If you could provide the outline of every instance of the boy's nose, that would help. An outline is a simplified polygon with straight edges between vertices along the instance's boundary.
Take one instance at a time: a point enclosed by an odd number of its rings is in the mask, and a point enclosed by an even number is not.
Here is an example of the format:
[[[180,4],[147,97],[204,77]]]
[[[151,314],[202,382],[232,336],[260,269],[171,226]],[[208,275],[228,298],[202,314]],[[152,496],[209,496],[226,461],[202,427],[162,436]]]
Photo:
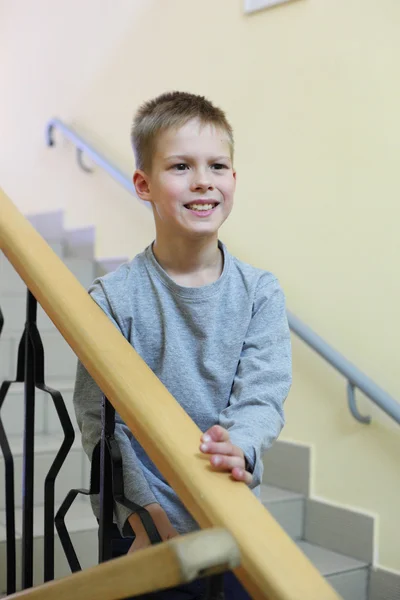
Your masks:
[[[191,187],[193,191],[200,190],[209,190],[214,188],[211,177],[208,173],[197,173],[193,178]]]

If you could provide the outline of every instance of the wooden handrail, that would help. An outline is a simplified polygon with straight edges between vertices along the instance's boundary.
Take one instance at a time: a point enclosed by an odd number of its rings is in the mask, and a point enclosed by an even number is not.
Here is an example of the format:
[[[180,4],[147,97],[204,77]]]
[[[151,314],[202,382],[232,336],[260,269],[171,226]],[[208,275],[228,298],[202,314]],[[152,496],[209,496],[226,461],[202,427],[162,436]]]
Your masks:
[[[142,551],[109,561],[63,578],[7,596],[7,600],[19,600],[23,598],[27,600],[71,600],[88,600],[92,598],[98,600],[111,600],[136,596],[171,587],[191,581],[199,576],[203,577],[222,572],[228,568],[233,568],[240,563],[240,554],[235,541],[230,533],[218,527],[178,537],[166,542],[147,548]]]
[[[231,532],[239,546],[241,554],[241,566],[234,571],[253,598],[262,600],[338,600],[339,597],[245,484],[231,480],[230,474],[217,472],[210,468],[208,458],[199,452],[200,430],[127,341],[117,330],[63,263],[0,189],[0,247],[56,326],[148,454],[202,528],[221,527]]]

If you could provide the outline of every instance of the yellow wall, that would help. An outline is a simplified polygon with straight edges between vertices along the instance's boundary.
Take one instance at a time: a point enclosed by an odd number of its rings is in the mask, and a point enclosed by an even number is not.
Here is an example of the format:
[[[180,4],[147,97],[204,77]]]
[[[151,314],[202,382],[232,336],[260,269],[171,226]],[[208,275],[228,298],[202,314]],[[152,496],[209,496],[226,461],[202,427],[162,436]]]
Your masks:
[[[237,205],[221,236],[239,257],[278,273],[286,291],[289,308],[400,400],[398,372],[400,331],[399,304],[400,211],[398,166],[400,131],[400,2],[396,0],[301,0],[245,18],[241,0],[94,0],[59,2],[45,0],[0,1],[0,184],[23,211],[30,213],[65,207],[69,227],[95,223],[98,233],[97,252],[99,256],[133,255],[153,238],[152,215],[100,171],[89,177],[77,170],[72,147],[61,139],[57,151],[44,146],[43,132],[46,121],[55,114],[75,127],[128,173],[134,169],[128,136],[132,113],[141,101],[168,89],[178,88],[206,94],[225,109],[236,131],[238,180]],[[288,423],[282,437],[313,444],[316,449],[314,492],[329,500],[379,514],[379,564],[400,570],[399,469],[400,429],[362,398],[359,406],[374,416],[372,426],[361,426],[348,415],[344,381],[301,344],[294,339],[294,387],[287,405]]]

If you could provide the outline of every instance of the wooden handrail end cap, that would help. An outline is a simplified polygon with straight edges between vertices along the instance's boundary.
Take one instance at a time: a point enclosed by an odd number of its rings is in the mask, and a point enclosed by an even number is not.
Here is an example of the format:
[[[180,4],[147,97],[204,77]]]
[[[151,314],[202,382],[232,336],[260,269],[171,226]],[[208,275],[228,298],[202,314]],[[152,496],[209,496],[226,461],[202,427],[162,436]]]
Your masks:
[[[230,532],[223,528],[217,527],[203,530],[174,538],[168,542],[174,550],[176,556],[181,570],[182,579],[185,583],[201,577],[204,577],[234,569],[240,565],[240,550],[234,538]]]

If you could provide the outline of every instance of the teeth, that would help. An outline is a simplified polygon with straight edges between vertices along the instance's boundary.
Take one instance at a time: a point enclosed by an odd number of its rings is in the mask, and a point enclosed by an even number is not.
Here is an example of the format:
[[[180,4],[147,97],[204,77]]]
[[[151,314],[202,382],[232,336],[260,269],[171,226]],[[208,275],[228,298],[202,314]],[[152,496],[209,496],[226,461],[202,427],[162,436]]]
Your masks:
[[[187,206],[189,207],[187,208],[198,211],[205,211],[210,210],[215,206],[212,204],[191,204]]]

